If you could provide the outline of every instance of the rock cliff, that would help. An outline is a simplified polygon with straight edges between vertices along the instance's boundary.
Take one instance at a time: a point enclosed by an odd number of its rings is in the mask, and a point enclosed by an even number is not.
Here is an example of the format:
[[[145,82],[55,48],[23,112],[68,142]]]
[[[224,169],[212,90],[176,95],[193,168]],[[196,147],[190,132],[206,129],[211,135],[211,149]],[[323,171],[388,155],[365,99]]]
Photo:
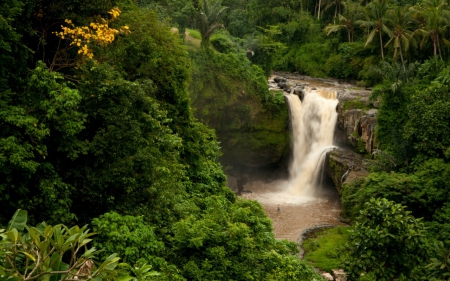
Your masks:
[[[284,103],[284,97],[268,91],[266,78],[260,69],[251,66],[249,62],[242,61],[237,57],[224,54],[211,53],[207,60],[201,57],[193,60],[194,67],[190,89],[191,104],[194,110],[194,116],[216,131],[223,155],[220,160],[226,174],[237,179],[237,183],[233,190],[241,190],[249,173],[268,167],[277,167],[286,158],[290,150],[288,120],[288,110]]]

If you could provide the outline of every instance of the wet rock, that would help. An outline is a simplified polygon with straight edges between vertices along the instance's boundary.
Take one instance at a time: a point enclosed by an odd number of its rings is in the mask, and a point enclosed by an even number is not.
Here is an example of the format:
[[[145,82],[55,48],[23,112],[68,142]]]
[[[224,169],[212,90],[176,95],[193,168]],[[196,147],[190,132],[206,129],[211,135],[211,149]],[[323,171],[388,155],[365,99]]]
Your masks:
[[[277,83],[281,82],[285,82],[288,80],[286,78],[277,76],[276,78],[275,76],[273,80]]]
[[[328,152],[326,156],[325,165],[325,172],[332,180],[338,190],[340,191],[343,184],[351,182],[358,178],[364,177],[368,175],[368,172],[366,168],[363,163],[364,156],[350,150],[340,148],[336,148]]]
[[[343,129],[346,135],[348,140],[352,146],[357,147],[358,143],[358,139],[359,125],[362,114],[362,110],[360,109],[352,109],[344,112]]]
[[[291,93],[296,95],[299,96],[300,100],[303,100],[305,92],[304,90],[304,86],[298,86],[294,87],[291,91]]]
[[[284,82],[280,82],[278,83],[278,87],[282,89],[287,92],[290,92],[295,86],[296,88],[296,83],[290,81],[286,81]]]
[[[333,275],[336,281],[346,281],[347,279],[346,273],[345,273],[343,269],[334,269],[333,271],[332,269]]]
[[[376,123],[376,114],[374,115],[365,115],[361,117],[360,122],[360,135],[361,139],[364,143],[365,150],[369,153],[372,153],[374,146],[374,138]]]

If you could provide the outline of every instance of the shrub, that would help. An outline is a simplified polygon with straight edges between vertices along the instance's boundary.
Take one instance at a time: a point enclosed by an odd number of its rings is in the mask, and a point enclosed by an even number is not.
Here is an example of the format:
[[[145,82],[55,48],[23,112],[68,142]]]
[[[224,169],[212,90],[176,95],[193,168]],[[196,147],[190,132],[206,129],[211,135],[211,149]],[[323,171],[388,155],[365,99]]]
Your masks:
[[[412,276],[412,272],[415,267],[424,262],[427,257],[426,241],[425,234],[426,236],[425,228],[422,222],[411,215],[411,212],[405,211],[405,207],[383,198],[379,199],[372,198],[370,202],[366,202],[354,227],[351,231],[350,240],[351,242],[348,244],[349,256],[346,261],[346,270],[351,280],[356,280],[362,275],[370,274],[376,277],[376,280],[383,281],[392,280],[401,277],[410,280],[417,280],[417,276]]]

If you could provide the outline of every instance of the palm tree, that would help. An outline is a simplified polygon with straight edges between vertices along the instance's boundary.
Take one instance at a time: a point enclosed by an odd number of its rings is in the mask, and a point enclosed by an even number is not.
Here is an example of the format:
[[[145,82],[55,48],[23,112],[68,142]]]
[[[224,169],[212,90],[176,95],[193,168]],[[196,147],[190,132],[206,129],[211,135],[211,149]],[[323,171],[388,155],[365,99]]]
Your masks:
[[[219,28],[224,26],[220,22],[225,13],[224,13],[227,7],[221,7],[221,0],[217,0],[211,8],[210,5],[209,0],[204,0],[204,7],[203,11],[199,13],[200,23],[200,32],[202,36],[202,43],[201,43],[203,47],[208,48],[209,46],[209,40],[212,34]]]
[[[341,14],[341,6],[343,5],[342,0],[329,0],[329,1],[325,3],[325,6],[322,12],[322,13],[326,11],[332,7],[334,6],[335,8],[334,18],[336,18],[338,14]]]
[[[348,36],[348,42],[354,42],[354,31],[355,25],[357,20],[361,18],[363,14],[362,11],[362,6],[355,2],[350,0],[342,3],[344,6],[344,13],[338,15],[338,20],[339,20],[338,24],[326,26],[324,30],[326,31],[328,36],[331,32],[336,32],[342,29],[346,29]]]
[[[423,4],[424,4],[423,8],[421,7],[414,7],[415,16],[422,19],[422,23],[420,28],[415,32],[423,36],[422,37],[421,47],[423,47],[425,43],[431,39],[433,46],[433,56],[439,55],[442,61],[441,41],[448,42],[445,37],[445,33],[448,29],[450,25],[450,12],[448,9],[448,5],[445,0],[424,0]]]
[[[372,30],[369,34],[365,45],[371,43],[376,33],[378,33],[380,42],[381,56],[384,61],[384,53],[383,48],[382,33],[384,32],[391,36],[392,32],[385,24],[387,20],[388,0],[375,0],[366,6],[366,12],[367,20],[360,20],[355,23],[359,24],[363,27],[372,28]]]
[[[407,52],[411,44],[414,47],[418,44],[413,36],[413,30],[417,23],[417,21],[413,18],[412,14],[412,10],[410,10],[409,6],[398,6],[388,11],[388,20],[386,24],[391,28],[392,32],[391,37],[384,47],[388,47],[389,45],[393,45],[394,51],[393,57],[396,62],[397,58],[397,55],[400,54],[400,56],[403,68],[405,71],[405,66],[403,56],[403,51]]]

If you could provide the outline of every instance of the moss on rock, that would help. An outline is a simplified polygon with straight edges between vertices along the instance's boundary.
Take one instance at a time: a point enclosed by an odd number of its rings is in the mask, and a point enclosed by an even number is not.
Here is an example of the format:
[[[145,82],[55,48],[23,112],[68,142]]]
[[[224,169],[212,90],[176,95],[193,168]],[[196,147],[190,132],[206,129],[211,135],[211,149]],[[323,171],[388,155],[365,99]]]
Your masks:
[[[268,91],[267,80],[260,68],[251,64],[244,54],[208,52],[192,54],[193,60],[193,70],[190,88],[191,103],[194,109],[194,115],[207,125],[215,129],[221,143],[223,154],[222,161],[225,165],[237,167],[242,166],[257,168],[277,163],[281,158],[289,152],[288,110],[285,104],[282,94]]]

